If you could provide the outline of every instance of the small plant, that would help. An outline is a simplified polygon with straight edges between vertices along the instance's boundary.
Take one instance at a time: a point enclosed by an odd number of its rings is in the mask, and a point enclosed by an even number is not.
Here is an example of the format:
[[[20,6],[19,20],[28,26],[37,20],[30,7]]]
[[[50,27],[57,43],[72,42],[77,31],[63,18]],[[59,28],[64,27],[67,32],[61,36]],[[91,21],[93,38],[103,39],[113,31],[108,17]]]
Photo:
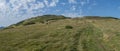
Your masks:
[[[23,24],[24,25],[31,25],[36,23],[34,22],[30,22]]]
[[[66,29],[73,29],[73,27],[69,25],[65,26]]]

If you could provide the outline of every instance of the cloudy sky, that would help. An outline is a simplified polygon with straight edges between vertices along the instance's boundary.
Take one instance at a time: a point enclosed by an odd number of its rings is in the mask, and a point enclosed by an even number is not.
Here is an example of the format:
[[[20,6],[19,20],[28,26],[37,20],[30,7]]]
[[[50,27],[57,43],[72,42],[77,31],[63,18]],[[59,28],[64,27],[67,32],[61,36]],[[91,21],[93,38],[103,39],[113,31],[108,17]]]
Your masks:
[[[112,16],[120,18],[120,0],[0,0],[0,26],[7,26],[18,22],[22,20],[37,16],[48,14],[52,14],[61,15],[73,17],[88,16]]]

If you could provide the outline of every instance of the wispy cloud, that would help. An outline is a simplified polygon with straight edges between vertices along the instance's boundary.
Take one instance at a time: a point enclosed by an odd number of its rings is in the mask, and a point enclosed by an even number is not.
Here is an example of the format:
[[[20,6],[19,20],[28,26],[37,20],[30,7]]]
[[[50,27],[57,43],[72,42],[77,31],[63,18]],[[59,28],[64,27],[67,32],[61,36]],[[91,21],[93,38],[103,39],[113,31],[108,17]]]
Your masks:
[[[52,0],[52,1],[49,6],[53,7],[56,6],[59,1],[60,0]]]
[[[83,12],[83,7],[87,5],[88,4],[90,5],[91,4],[90,0],[68,0],[65,2],[60,2],[65,0],[0,0],[0,23],[5,22],[12,22],[8,24],[19,22],[18,21],[29,18],[30,17],[41,15],[48,13],[49,12],[50,14],[52,9],[55,14],[56,11],[56,15],[59,11],[60,13],[60,14],[64,15],[68,16],[66,15],[70,16],[74,15],[72,16],[74,17],[83,15],[84,10]],[[65,11],[68,10],[67,12]],[[76,12],[77,10],[77,14]],[[59,6],[61,7],[58,7]]]
[[[76,17],[80,16],[78,17],[82,16],[78,13],[72,12],[71,13],[67,13],[61,14],[69,17]]]
[[[8,22],[8,19],[13,19],[13,18],[17,20],[18,21],[14,21],[16,22],[20,21],[22,19],[26,19],[26,18],[34,16],[44,14],[42,13],[48,10],[46,9],[45,8],[48,7],[54,7],[58,5],[56,4],[60,1],[58,0],[50,0],[52,1],[45,0],[41,1],[33,0],[8,0],[10,1],[4,0],[0,0],[0,11],[1,15],[0,13],[0,19],[2,19],[3,19],[3,20],[2,20],[1,20],[0,24],[2,22],[4,19],[4,21],[4,22]],[[43,9],[44,7],[44,10]],[[12,23],[12,20],[11,21]]]
[[[97,6],[96,1],[97,0],[91,0],[93,1],[89,0],[80,0],[79,4],[80,2],[79,10],[80,8],[80,15],[83,16],[84,16],[83,12],[84,14],[84,8],[89,9],[87,10],[86,11],[86,12],[90,12],[88,10],[92,9],[96,4]]]
[[[77,3],[76,0],[68,0],[70,4],[71,3]]]
[[[76,6],[72,6],[71,8],[74,12],[76,10]]]
[[[48,7],[52,7],[56,6],[59,1],[60,0],[51,0],[51,2],[47,1],[49,0],[44,0],[45,5]]]

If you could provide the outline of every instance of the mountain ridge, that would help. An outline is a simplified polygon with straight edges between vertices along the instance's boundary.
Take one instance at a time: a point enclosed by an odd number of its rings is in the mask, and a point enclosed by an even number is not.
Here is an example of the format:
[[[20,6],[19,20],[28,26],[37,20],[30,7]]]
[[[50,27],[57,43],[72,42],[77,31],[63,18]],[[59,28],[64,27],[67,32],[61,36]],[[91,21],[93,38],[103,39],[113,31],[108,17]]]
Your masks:
[[[0,29],[3,29],[5,27],[1,26]]]
[[[22,25],[23,23],[24,25],[29,25],[30,24],[31,25],[31,24],[36,24],[36,23],[46,23],[52,20],[61,20],[61,19],[72,19],[71,17],[67,17],[62,15],[42,15],[42,16],[32,17],[33,18],[26,19],[15,24],[13,24],[8,27],[16,26],[21,24]],[[79,18],[79,19],[97,19],[98,20],[98,19],[119,19],[120,18],[110,17],[110,16],[109,17],[102,17],[102,16],[83,16],[83,17],[75,17],[75,18]],[[35,22],[34,20],[37,20],[38,19],[38,21]],[[25,21],[26,23],[24,23]],[[73,19],[74,19],[74,18]]]

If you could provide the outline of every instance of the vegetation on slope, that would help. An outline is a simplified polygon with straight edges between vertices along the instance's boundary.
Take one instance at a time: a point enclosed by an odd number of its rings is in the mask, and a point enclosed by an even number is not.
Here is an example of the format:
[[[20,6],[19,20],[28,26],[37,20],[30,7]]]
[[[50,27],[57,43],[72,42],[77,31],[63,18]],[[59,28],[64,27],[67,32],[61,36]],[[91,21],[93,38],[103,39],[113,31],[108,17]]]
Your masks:
[[[35,24],[41,24],[39,23],[44,24],[49,24],[50,22],[54,22],[58,20],[65,19],[69,19],[71,18],[60,15],[42,15],[44,16],[39,16],[28,19],[22,21],[15,24],[11,25],[5,29],[13,28],[17,26],[25,26]]]
[[[60,19],[50,23],[51,24],[40,24],[42,23],[33,24],[29,26],[19,26],[9,29],[0,30],[0,51],[119,51],[120,49],[120,31],[119,32],[120,26],[120,20],[118,19],[100,19],[98,20],[94,19],[80,18],[74,19],[75,18],[71,19]],[[32,19],[27,19],[29,20],[24,20],[27,21]]]
[[[37,23],[44,23],[54,20],[66,19],[68,18],[60,15],[56,16],[58,15],[42,15],[44,16],[40,16],[29,19],[22,21],[14,25],[17,25],[15,26],[24,25],[29,25]]]

